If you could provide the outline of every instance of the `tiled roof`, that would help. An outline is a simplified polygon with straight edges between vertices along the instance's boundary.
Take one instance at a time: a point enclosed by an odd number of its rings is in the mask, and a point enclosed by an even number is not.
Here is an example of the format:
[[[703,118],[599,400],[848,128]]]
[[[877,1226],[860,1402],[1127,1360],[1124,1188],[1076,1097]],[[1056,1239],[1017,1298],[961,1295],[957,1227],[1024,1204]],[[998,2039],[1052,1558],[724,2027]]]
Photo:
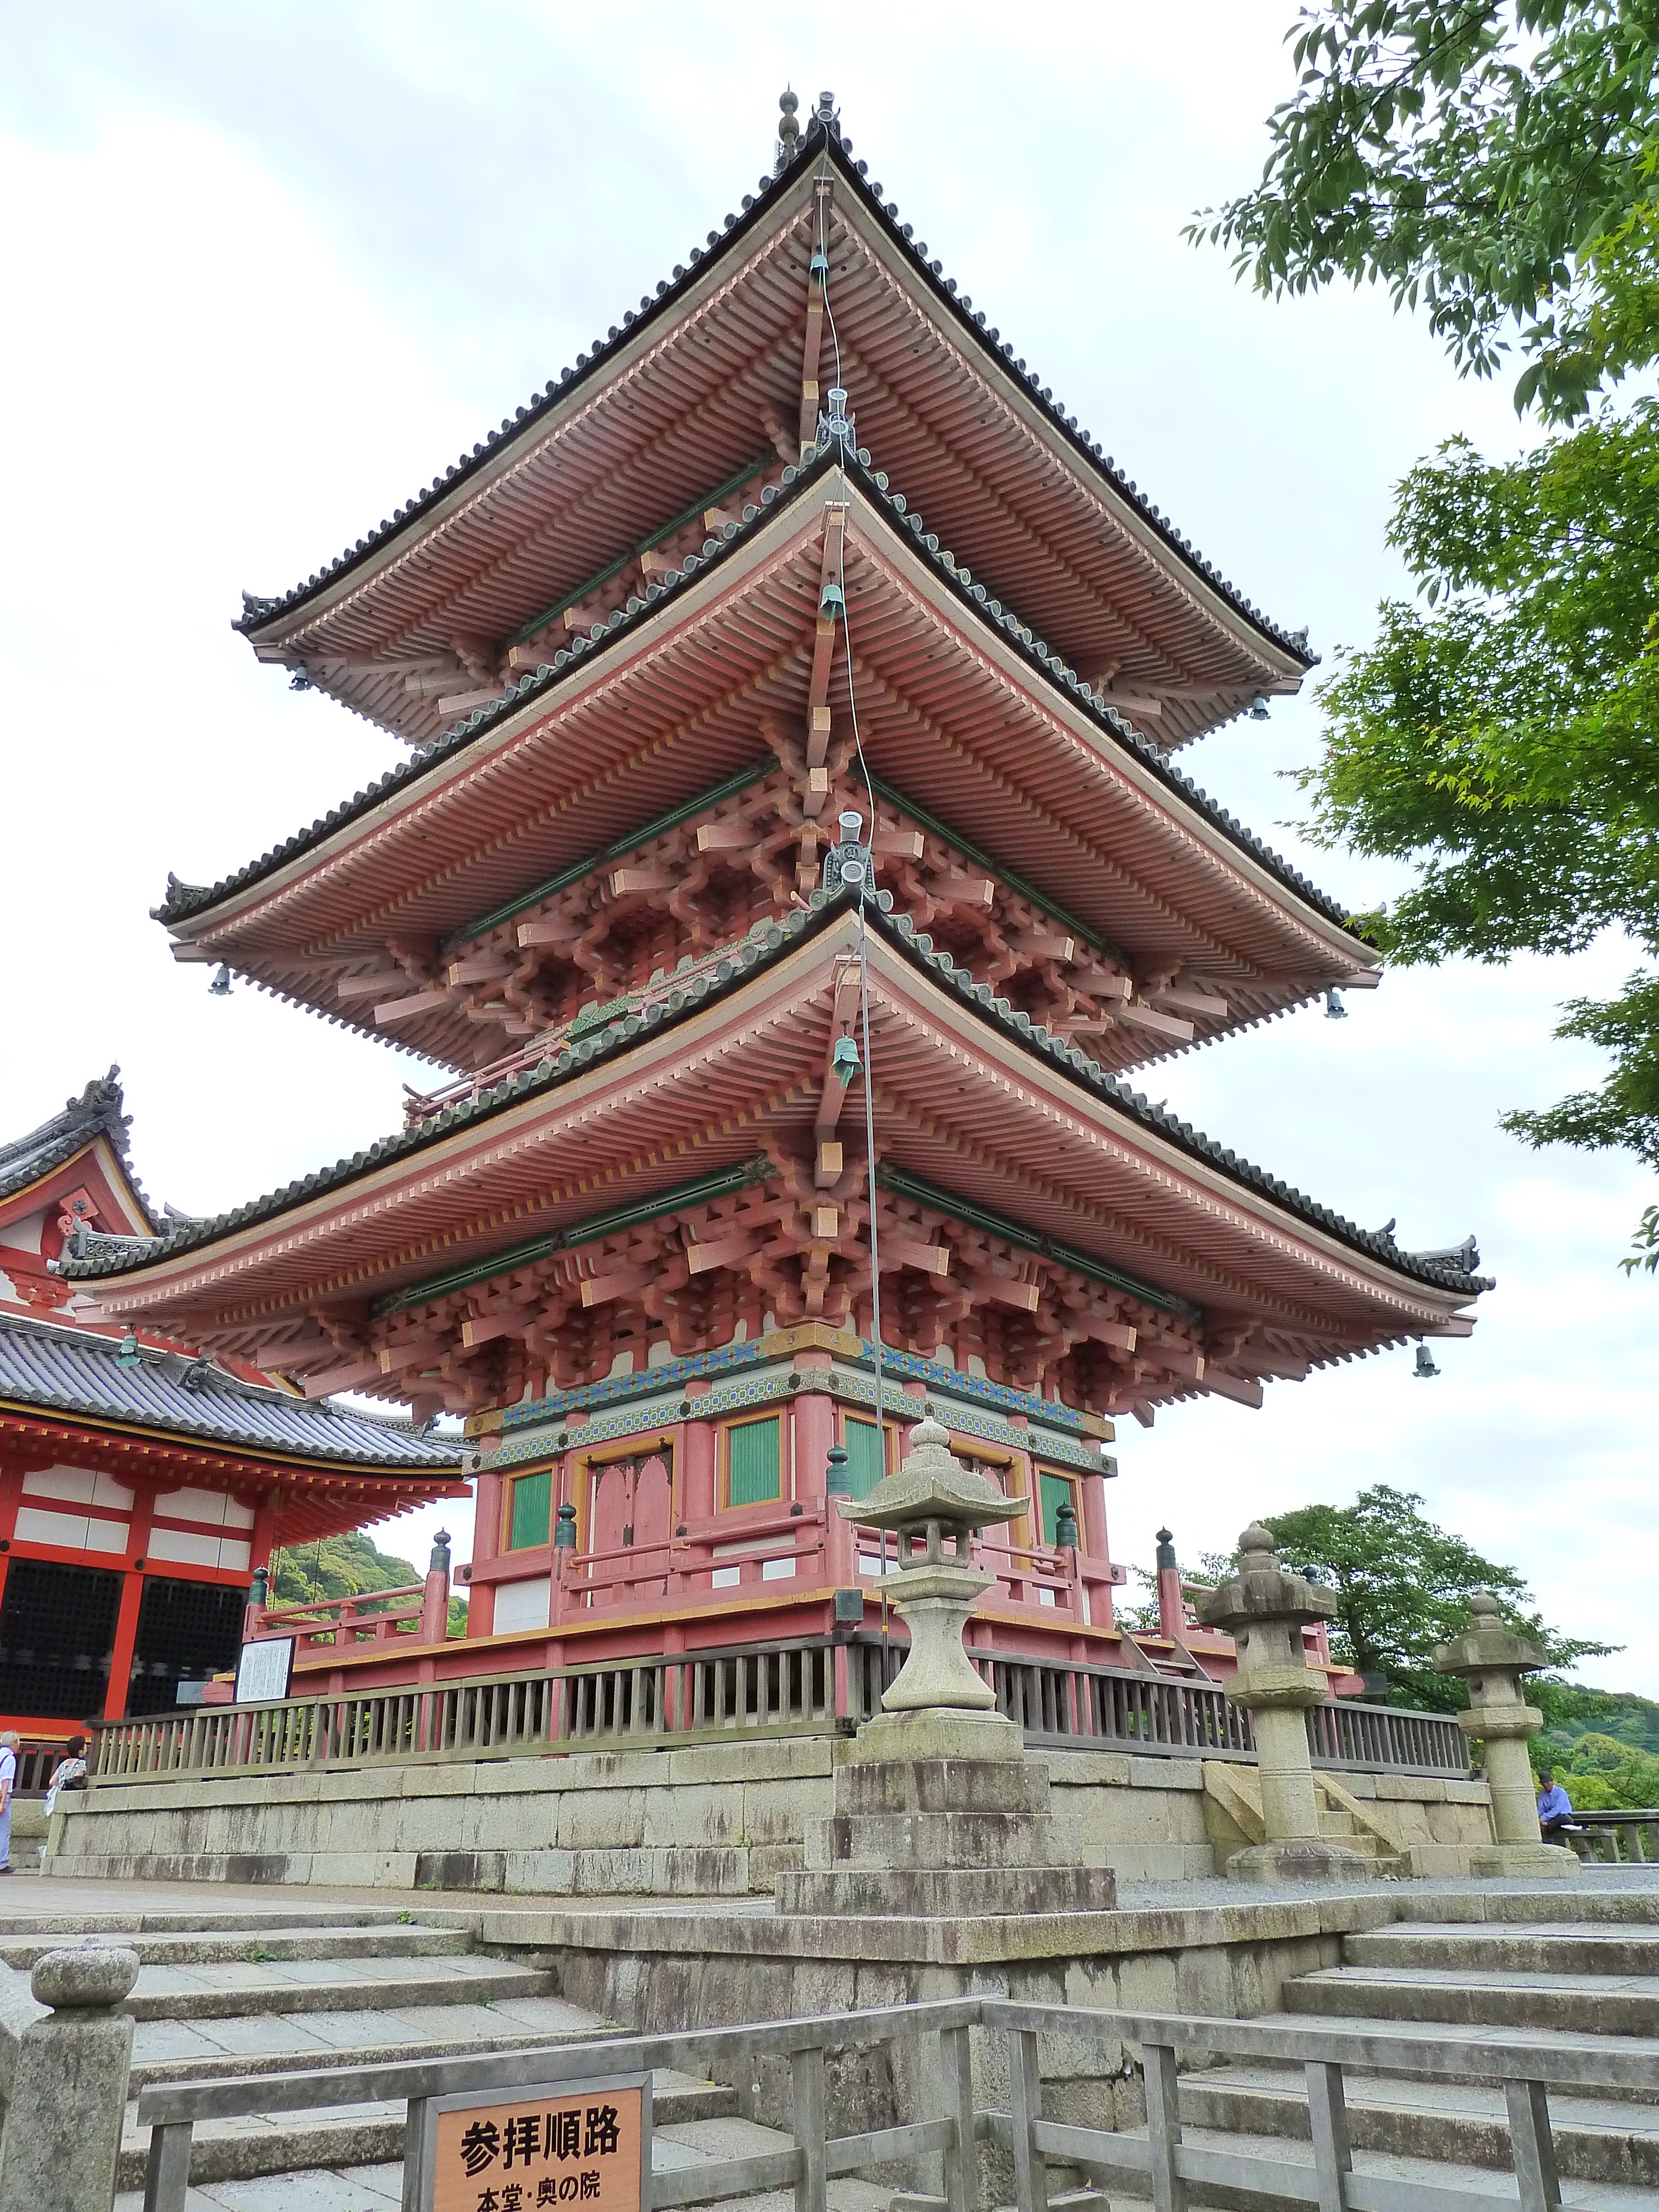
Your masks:
[[[767,221],[775,204],[811,163],[826,155],[945,316],[957,322],[975,351],[993,356],[1002,371],[1018,380],[1071,446],[1084,467],[1133,507],[1182,564],[1201,576],[1261,632],[1310,666],[1306,632],[1291,633],[1272,621],[1215,568],[1059,403],[1047,386],[959,291],[885,197],[835,122],[815,114],[804,129],[794,155],[775,174],[760,178],[756,195],[744,195],[741,216],[726,216],[722,236],[693,246],[670,281],[658,283],[655,298],[644,301],[578,360],[434,481],[324,568],[278,598],[245,595],[245,614],[236,627],[252,634],[276,615],[285,615],[382,549],[468,478],[495,461],[502,449],[532,434],[545,416],[586,382],[602,375],[612,356],[643,327],[674,319],[686,293],[702,278],[705,263],[721,257]]]
[[[250,1448],[396,1473],[458,1471],[463,1453],[459,1443],[422,1433],[406,1422],[380,1419],[324,1401],[309,1402],[284,1390],[245,1383],[205,1359],[145,1347],[137,1365],[123,1365],[117,1340],[87,1330],[0,1315],[0,1400],[98,1419],[120,1421],[235,1448]]]
[[[1112,707],[1100,701],[1060,656],[955,560],[882,471],[871,471],[869,453],[827,444],[799,468],[787,465],[732,524],[629,602],[585,637],[579,636],[501,697],[477,708],[451,731],[290,838],[211,887],[185,885],[169,875],[167,900],[151,914],[166,925],[186,920],[267,876],[327,836],[368,812],[388,796],[450,760],[485,730],[556,686],[576,664],[629,632],[655,609],[661,599],[722,559],[770,515],[781,501],[786,505],[835,466],[843,466],[872,502],[908,531],[915,546],[967,609],[1014,644],[1041,677],[1060,687],[1115,744],[1131,753],[1182,799],[1196,809],[1288,890],[1330,921],[1346,925],[1347,913],[1208,796]]]
[[[0,1200],[31,1185],[73,1157],[101,1133],[123,1163],[129,1182],[151,1221],[155,1219],[134,1178],[127,1152],[131,1118],[125,1114],[118,1066],[112,1066],[105,1078],[89,1082],[79,1098],[69,1098],[63,1111],[24,1136],[0,1144]]]
[[[550,1091],[593,1062],[625,1051],[644,1032],[689,1015],[823,927],[853,895],[844,888],[813,893],[807,908],[757,930],[688,986],[564,1045],[556,1054],[365,1150],[214,1220],[191,1224],[155,1240],[98,1240],[95,1257],[64,1263],[63,1273],[78,1278],[105,1277],[168,1258],[275,1217],[319,1194],[445,1139],[457,1128],[483,1121],[538,1092]],[[892,916],[890,895],[883,891],[870,911],[876,927],[932,977],[1042,1057],[1058,1065],[1131,1123],[1160,1138],[1254,1194],[1404,1275],[1449,1291],[1471,1296],[1493,1285],[1471,1272],[1480,1262],[1473,1239],[1452,1253],[1415,1254],[1400,1249],[1389,1232],[1363,1230],[1153,1104],[974,979],[904,915]]]

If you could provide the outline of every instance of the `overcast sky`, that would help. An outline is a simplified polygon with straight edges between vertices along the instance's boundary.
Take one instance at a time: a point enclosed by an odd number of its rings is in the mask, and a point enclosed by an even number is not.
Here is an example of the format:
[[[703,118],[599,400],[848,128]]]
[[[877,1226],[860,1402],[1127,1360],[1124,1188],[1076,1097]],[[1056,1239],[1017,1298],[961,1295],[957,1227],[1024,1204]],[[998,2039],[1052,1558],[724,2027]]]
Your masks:
[[[847,133],[918,234],[1080,420],[1231,578],[1325,656],[1370,636],[1378,597],[1401,586],[1383,541],[1391,485],[1413,460],[1460,428],[1496,455],[1520,441],[1506,390],[1460,383],[1424,331],[1369,294],[1271,305],[1236,286],[1224,255],[1182,243],[1186,216],[1259,173],[1265,117],[1291,84],[1281,40],[1292,0],[1063,8],[848,4],[818,13],[684,4],[636,15],[480,0],[467,6],[84,1],[72,9],[0,0],[0,241],[8,337],[0,356],[8,479],[0,565],[0,713],[5,716],[5,900],[13,945],[0,1042],[4,1132],[27,1127],[118,1060],[149,1193],[197,1213],[236,1204],[398,1126],[402,1086],[428,1070],[243,987],[220,1002],[148,918],[168,874],[210,882],[314,817],[404,754],[397,741],[258,666],[229,628],[243,588],[276,593],[324,564],[558,372],[701,240],[770,165],[778,91],[834,87]],[[1595,1077],[1595,1054],[1550,1041],[1553,1007],[1571,991],[1605,989],[1634,963],[1613,945],[1581,960],[1393,975],[1337,1024],[1313,1011],[1144,1072],[1148,1095],[1367,1226],[1396,1217],[1402,1245],[1445,1246],[1474,1230],[1498,1282],[1471,1341],[1437,1346],[1438,1380],[1416,1381],[1407,1352],[1270,1389],[1261,1413],[1217,1401],[1124,1425],[1108,1508],[1115,1556],[1146,1565],[1165,1519],[1185,1559],[1231,1543],[1248,1517],[1387,1481],[1423,1492],[1432,1516],[1528,1576],[1553,1624],[1626,1646],[1586,1676],[1659,1695],[1650,1346],[1659,1285],[1616,1267],[1649,1182],[1626,1161],[1527,1152],[1495,1123]],[[1391,888],[1380,870],[1301,845],[1283,772],[1314,755],[1319,711],[1309,697],[1222,732],[1183,757],[1212,792],[1351,906]],[[380,1532],[394,1551],[420,1552],[436,1515]]]

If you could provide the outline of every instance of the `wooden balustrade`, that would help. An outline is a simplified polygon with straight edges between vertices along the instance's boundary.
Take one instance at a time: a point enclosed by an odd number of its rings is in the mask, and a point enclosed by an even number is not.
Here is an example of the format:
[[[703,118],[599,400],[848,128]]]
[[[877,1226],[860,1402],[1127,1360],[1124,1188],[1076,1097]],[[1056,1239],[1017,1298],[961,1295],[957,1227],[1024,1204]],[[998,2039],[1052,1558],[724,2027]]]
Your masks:
[[[1611,1808],[1574,1812],[1565,1840],[1587,1862],[1607,1863],[1644,1863],[1659,1862],[1659,1808]]]
[[[807,2018],[496,2052],[146,2085],[138,2098],[137,2124],[151,2131],[144,2212],[185,2212],[194,2128],[200,2123],[391,2101],[406,2106],[404,2204],[431,2202],[431,2100],[454,2095],[495,2096],[673,2069],[705,2079],[759,2083],[787,2064],[779,2110],[763,2116],[788,2130],[787,2146],[676,2164],[672,2155],[641,2177],[641,2212],[792,2191],[796,2212],[826,2212],[830,2178],[864,2172],[896,2202],[939,2212],[972,2212],[981,2200],[978,2146],[994,2143],[1012,2158],[1014,2201],[1023,2212],[1104,2210],[1107,2189],[1174,2212],[1193,2191],[1202,2202],[1370,2212],[1556,2212],[1561,2202],[1548,2102],[1551,2091],[1659,2097],[1659,2059],[1647,2045],[1617,2051],[1589,2038],[1508,2039],[1488,2028],[1469,2038],[1376,2033],[1372,2023],[1228,2019],[1025,2002],[973,1996]],[[1462,2169],[1393,2172],[1354,2161],[1346,2114],[1346,2070],[1373,2074],[1380,2064],[1400,2079],[1440,2081],[1449,2071],[1502,2091],[1510,2141],[1514,2191],[1468,2183]],[[1309,2100],[1311,2139],[1184,2137],[1176,2098],[1179,2068],[1230,2059],[1298,2068]],[[1128,2069],[1145,2081],[1146,2130],[1060,2122],[1045,2118],[1043,2062],[1064,2052],[1070,2083],[1094,2064],[1102,2084]],[[830,2133],[829,2112],[849,2109],[848,2086],[908,2073],[917,2084],[912,2118],[850,2136]],[[981,2106],[975,2075],[1006,2083],[1008,2110]],[[1002,2046],[975,2064],[975,2045],[989,2038]],[[923,2052],[920,2069],[900,2060]],[[1079,2172],[1091,2187],[1067,2188]]]
[[[908,1649],[902,1633],[860,1629],[851,1633],[612,1659],[481,1678],[304,1695],[267,1705],[196,1708],[166,1717],[107,1723],[98,1729],[89,1759],[93,1784],[417,1760],[475,1759],[624,1743],[641,1747],[730,1740],[734,1736],[847,1733],[877,1711]],[[1253,1757],[1248,1718],[1216,1685],[971,1647],[969,1655],[1032,1747],[1115,1748],[1171,1758]],[[1308,1716],[1316,1764],[1437,1775],[1467,1772],[1463,1738],[1451,1717],[1325,1704]]]

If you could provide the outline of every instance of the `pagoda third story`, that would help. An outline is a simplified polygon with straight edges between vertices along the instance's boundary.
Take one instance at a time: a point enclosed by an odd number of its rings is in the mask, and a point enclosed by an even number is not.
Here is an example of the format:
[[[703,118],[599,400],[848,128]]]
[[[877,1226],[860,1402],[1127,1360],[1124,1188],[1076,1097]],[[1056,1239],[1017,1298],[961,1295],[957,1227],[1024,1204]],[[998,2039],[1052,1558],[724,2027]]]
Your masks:
[[[468,1417],[478,1501],[468,1638],[430,1656],[441,1673],[623,1652],[824,1634],[857,1624],[890,1563],[826,1492],[867,1493],[925,1412],[1022,1507],[977,1550],[996,1582],[970,1632],[1016,1648],[1120,1658],[1103,1494],[1114,1419],[1206,1393],[1260,1407],[1265,1383],[1416,1338],[1470,1333],[1475,1248],[1416,1255],[1346,1221],[1160,1110],[1121,1079],[1144,1063],[1377,979],[1377,957],[1338,908],[1197,789],[1174,763],[1180,744],[1299,686],[1312,656],[1213,570],[1037,382],[855,161],[827,94],[803,130],[787,99],[775,172],[600,343],[331,566],[278,599],[249,599],[240,624],[258,656],[382,724],[411,750],[380,782],[210,889],[172,881],[160,914],[180,961],[210,963],[437,1063],[399,1133],[227,1217],[97,1246],[76,1262],[112,1321],[165,1329],[292,1378],[309,1398],[349,1389]]]

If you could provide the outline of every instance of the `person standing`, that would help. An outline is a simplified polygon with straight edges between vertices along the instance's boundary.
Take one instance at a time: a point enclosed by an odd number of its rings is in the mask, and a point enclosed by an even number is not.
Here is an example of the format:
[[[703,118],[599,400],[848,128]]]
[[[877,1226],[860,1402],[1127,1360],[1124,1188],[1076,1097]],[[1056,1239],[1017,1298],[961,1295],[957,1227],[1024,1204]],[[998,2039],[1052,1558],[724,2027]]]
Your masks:
[[[13,1799],[17,1768],[17,1752],[21,1746],[21,1738],[15,1731],[7,1730],[0,1734],[0,1874],[9,1874],[9,1846]]]
[[[45,1816],[49,1821],[55,1809],[59,1794],[64,1789],[85,1790],[88,1763],[85,1756],[88,1742],[86,1735],[76,1735],[67,1741],[64,1756],[53,1769],[48,1781],[44,1808]]]
[[[1572,1809],[1566,1790],[1555,1782],[1553,1771],[1547,1768],[1541,1770],[1540,1779],[1541,1786],[1537,1800],[1537,1809],[1543,1842],[1554,1844],[1561,1842],[1563,1831],[1571,1823]]]

